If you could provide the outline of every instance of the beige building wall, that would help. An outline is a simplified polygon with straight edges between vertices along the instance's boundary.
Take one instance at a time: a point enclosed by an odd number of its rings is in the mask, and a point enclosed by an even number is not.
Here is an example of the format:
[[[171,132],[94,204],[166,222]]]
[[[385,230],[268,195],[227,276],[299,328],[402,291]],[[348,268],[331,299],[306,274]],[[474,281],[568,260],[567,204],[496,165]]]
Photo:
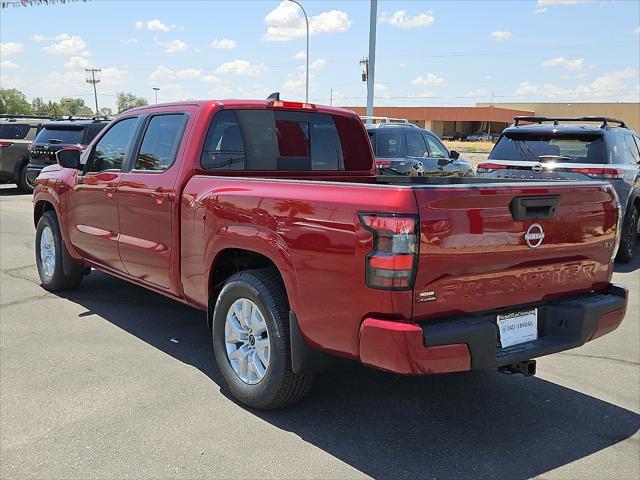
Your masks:
[[[580,117],[585,116],[600,116],[616,118],[625,121],[628,127],[639,133],[640,133],[640,103],[495,103],[494,106],[498,107],[530,111],[534,111],[536,116]],[[478,103],[477,106],[489,106],[489,103]]]

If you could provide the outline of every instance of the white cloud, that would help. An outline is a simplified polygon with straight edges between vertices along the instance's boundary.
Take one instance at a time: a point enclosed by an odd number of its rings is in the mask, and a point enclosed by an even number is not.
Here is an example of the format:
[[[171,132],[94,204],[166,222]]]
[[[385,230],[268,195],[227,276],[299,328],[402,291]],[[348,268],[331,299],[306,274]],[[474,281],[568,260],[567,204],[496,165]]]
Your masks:
[[[502,41],[510,39],[512,37],[512,33],[509,31],[495,31],[490,34],[491,38],[492,38],[497,41]]]
[[[545,8],[539,8],[533,11],[534,14],[539,14],[544,13],[548,11],[548,8],[544,7]]]
[[[268,27],[266,33],[263,35],[262,40],[269,41],[289,41],[306,35],[306,24],[300,8],[292,2],[282,1],[275,9],[268,13],[264,20]],[[345,32],[349,29],[352,22],[349,18],[346,12],[338,10],[332,10],[323,12],[309,18],[309,28],[310,34]]]
[[[231,74],[247,76],[253,76],[261,74],[266,69],[264,63],[256,64],[252,64],[246,60],[239,59],[228,62],[225,62],[216,69],[214,73],[223,74]]]
[[[560,66],[572,71],[582,69],[584,62],[583,58],[569,59],[565,58],[561,56],[562,57],[556,57],[552,59],[546,60],[542,63],[542,67],[551,67]]]
[[[63,33],[54,37],[58,41],[42,48],[42,50],[48,53],[56,55],[77,56],[90,56],[90,52],[86,50],[87,44],[80,36]]]
[[[179,84],[168,84],[160,86],[159,97],[161,97],[162,101],[180,101],[193,99],[194,95]]]
[[[3,43],[0,43],[0,57],[8,57],[20,53],[24,51],[24,45],[20,43],[12,42],[7,42]]]
[[[68,91],[73,88],[77,88],[85,84],[85,75],[84,71],[67,71],[63,72],[57,71],[53,71],[43,79],[43,83],[47,88],[48,90],[55,89],[61,90],[64,92]]]
[[[540,7],[551,6],[564,5],[566,6],[571,5],[575,5],[581,3],[592,3],[593,0],[537,0],[537,6]]]
[[[3,88],[23,88],[25,82],[23,78],[19,76],[14,77],[5,75],[0,75],[0,83]]]
[[[40,42],[53,39],[50,37],[38,34],[34,34],[31,38],[32,38],[32,40],[36,42]]]
[[[17,69],[21,67],[17,64],[9,60],[4,60],[0,62],[0,69]]]
[[[388,87],[385,85],[381,83],[375,83],[374,86],[374,92],[377,94],[383,94],[387,92],[388,91]]]
[[[138,43],[138,41],[137,39],[132,37],[133,38],[129,38],[126,40],[122,42],[126,45],[134,45]]]
[[[176,53],[188,50],[188,44],[180,40],[176,40],[165,42],[161,42],[156,38],[154,38],[155,43],[163,49],[167,53]]]
[[[594,101],[625,97],[637,101],[638,91],[636,82],[627,83],[627,81],[637,76],[638,72],[630,67],[622,70],[612,71],[604,74],[598,77],[588,84],[580,84],[574,88],[563,88],[549,83],[538,86],[528,81],[522,82],[518,88],[514,93],[514,96],[521,96],[551,98],[556,99],[564,97],[570,100]],[[624,93],[635,92],[634,94],[625,96]]]
[[[640,26],[638,26],[634,31],[635,33],[640,34]]]
[[[428,73],[425,77],[419,76],[410,82],[413,85],[417,85],[427,87],[440,86],[445,84],[446,82],[444,78],[440,77],[433,73]]]
[[[170,69],[161,65],[156,68],[149,76],[149,80],[153,81],[164,80],[174,80],[178,79],[189,80],[197,79],[201,77],[202,73],[201,69],[189,68],[174,70]]]
[[[293,58],[302,60],[306,59],[306,52],[303,50],[300,51],[293,55]]]
[[[64,66],[65,69],[83,69],[89,67],[90,61],[84,57],[76,56],[72,56],[69,60]]]
[[[209,95],[213,98],[217,98],[228,97],[232,95],[233,89],[227,81],[222,80],[218,77],[214,75],[209,75],[201,78],[200,80],[213,86],[213,90],[210,91]]]
[[[161,31],[166,32],[171,30],[171,29],[176,27],[176,25],[168,25],[164,23],[158,19],[154,19],[147,21],[135,21],[135,29],[143,29],[145,28],[150,31]]]
[[[383,12],[379,19],[379,23],[387,23],[394,27],[408,29],[420,27],[426,27],[430,26],[435,22],[435,18],[431,10],[412,16],[407,15],[406,10],[399,10],[390,15],[388,12]]]
[[[312,71],[319,71],[324,68],[327,62],[326,59],[320,58],[315,60],[309,64],[309,70]],[[305,68],[303,65],[301,68]]]
[[[467,92],[465,96],[473,98],[477,98],[488,97],[490,96],[490,91],[486,88],[481,88]]]
[[[211,48],[216,49],[220,49],[229,50],[235,48],[237,44],[238,43],[234,40],[223,38],[221,39],[217,39],[213,40],[209,46]]]
[[[100,74],[101,78],[101,84],[109,86],[117,86],[121,85],[127,81],[132,77],[127,70],[122,69],[115,67],[109,67],[107,68],[103,68]]]

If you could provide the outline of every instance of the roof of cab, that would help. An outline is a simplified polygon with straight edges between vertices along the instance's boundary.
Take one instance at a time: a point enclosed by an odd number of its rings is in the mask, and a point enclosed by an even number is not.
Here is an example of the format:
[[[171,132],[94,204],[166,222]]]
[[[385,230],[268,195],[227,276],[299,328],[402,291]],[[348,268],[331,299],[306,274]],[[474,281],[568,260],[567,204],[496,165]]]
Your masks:
[[[267,108],[267,100],[235,99],[221,99],[219,100],[198,100],[164,103],[143,106],[134,108],[123,113],[152,111],[156,111],[171,107],[192,105],[201,108],[220,106],[224,108],[247,108],[262,109]],[[357,115],[353,111],[337,107],[322,105],[312,104],[316,106],[315,110],[296,110],[299,111],[305,111],[345,116],[353,116]],[[280,107],[274,108],[278,110],[284,109]],[[288,100],[282,100],[285,102]]]

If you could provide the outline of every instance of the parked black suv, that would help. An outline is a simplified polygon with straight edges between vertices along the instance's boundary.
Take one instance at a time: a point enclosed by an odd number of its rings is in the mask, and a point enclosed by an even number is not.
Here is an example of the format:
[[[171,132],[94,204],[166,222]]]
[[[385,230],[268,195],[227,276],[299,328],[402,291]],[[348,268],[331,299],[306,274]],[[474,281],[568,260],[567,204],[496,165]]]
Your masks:
[[[0,115],[0,183],[15,183],[23,193],[33,193],[33,185],[27,181],[27,165],[29,161],[29,152],[28,147],[39,131],[43,123],[51,119],[44,117]]]
[[[472,164],[459,158],[458,152],[448,150],[436,135],[404,120],[390,119],[383,117],[371,117],[382,122],[366,125],[376,159],[377,173],[383,175],[436,176],[473,176]]]
[[[620,244],[617,259],[626,262],[631,261],[640,231],[640,136],[625,126],[624,121],[603,117],[589,117],[568,118],[516,116],[514,126],[505,129],[491,152],[487,161],[478,165],[477,176],[514,179],[603,180],[609,181],[616,191],[623,213]],[[601,125],[587,125],[595,121]]]
[[[87,118],[68,117],[67,119],[54,120],[44,124],[29,148],[30,152],[30,162],[27,168],[27,181],[33,183],[43,168],[56,163],[55,153],[62,148],[74,147],[83,150],[93,139],[111,120],[103,117]]]

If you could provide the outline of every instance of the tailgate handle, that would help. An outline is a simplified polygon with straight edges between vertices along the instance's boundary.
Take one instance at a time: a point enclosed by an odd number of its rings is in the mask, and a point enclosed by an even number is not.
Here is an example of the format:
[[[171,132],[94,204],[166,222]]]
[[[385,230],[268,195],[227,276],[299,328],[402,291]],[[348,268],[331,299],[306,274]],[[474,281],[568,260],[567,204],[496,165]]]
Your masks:
[[[530,196],[514,197],[510,204],[510,210],[514,219],[520,221],[524,220],[547,219],[554,217],[558,206],[560,202],[560,195],[554,195],[552,196]]]

